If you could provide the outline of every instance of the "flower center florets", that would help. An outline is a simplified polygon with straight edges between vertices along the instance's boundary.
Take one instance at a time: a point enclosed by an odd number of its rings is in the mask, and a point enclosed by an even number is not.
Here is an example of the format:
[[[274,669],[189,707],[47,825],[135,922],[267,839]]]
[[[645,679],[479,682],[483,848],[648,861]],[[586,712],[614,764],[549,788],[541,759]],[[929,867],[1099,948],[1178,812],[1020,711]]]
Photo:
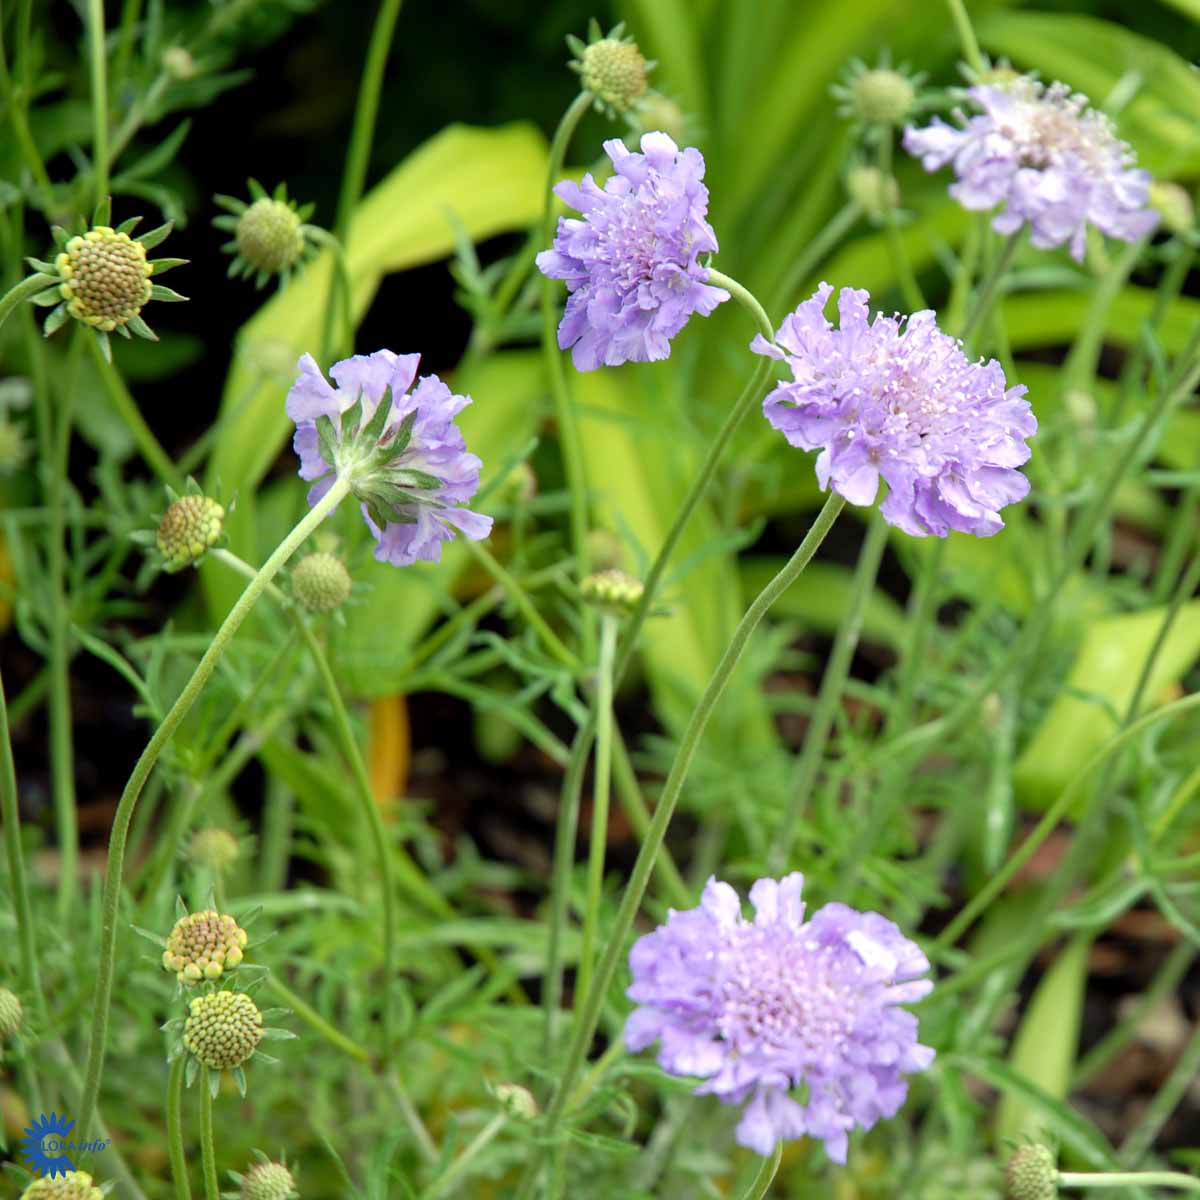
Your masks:
[[[1129,150],[1116,136],[1106,115],[1087,108],[1087,98],[1058,82],[1046,87],[1026,79],[1018,79],[1004,88],[1016,101],[1016,110],[999,124],[1000,132],[1012,140],[1023,166],[1042,168],[1071,158],[1098,169],[1114,162],[1124,165],[1132,159]]]
[[[128,323],[151,297],[152,287],[149,279],[153,269],[147,259],[145,247],[125,234],[106,226],[97,226],[85,234],[70,239],[55,261],[61,280],[60,291],[71,315],[77,319],[106,332]]]

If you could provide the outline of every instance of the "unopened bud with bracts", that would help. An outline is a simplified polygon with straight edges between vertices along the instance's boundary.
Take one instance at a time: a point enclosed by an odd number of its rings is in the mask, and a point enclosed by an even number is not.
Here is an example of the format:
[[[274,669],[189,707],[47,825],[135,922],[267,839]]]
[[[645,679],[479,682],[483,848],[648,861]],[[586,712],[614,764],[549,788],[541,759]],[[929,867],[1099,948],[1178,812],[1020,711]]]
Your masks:
[[[219,979],[226,969],[235,967],[242,962],[249,936],[232,916],[210,909],[183,916],[176,923],[168,937],[162,957],[163,968],[175,973],[180,982],[187,985]]]
[[[240,852],[238,840],[233,834],[224,829],[213,827],[197,830],[192,836],[188,851],[189,857],[194,864],[215,873],[223,873],[238,859]]]
[[[641,582],[618,569],[610,569],[594,573],[584,578],[580,585],[580,591],[585,601],[613,615],[627,615],[633,612],[642,598],[645,589]]]
[[[20,1200],[104,1200],[106,1189],[112,1187],[111,1183],[104,1187],[96,1186],[91,1175],[85,1172],[72,1170],[38,1179],[22,1192]]]
[[[0,1042],[10,1039],[20,1030],[24,1017],[23,1007],[18,996],[6,987],[0,987]]]
[[[156,544],[163,557],[164,570],[174,573],[199,562],[206,551],[214,546],[220,538],[226,513],[222,505],[204,495],[188,494],[173,500],[161,519],[156,536]]]
[[[589,27],[589,39],[586,43],[571,34],[566,40],[575,57],[568,65],[580,75],[582,89],[595,97],[595,107],[611,117],[628,112],[646,92],[648,75],[655,64],[646,60],[634,41],[623,37],[623,23],[614,27],[607,35],[603,35],[597,21],[591,20]]]
[[[214,1071],[237,1068],[250,1060],[263,1036],[263,1017],[255,1002],[246,993],[221,990],[201,995],[191,1001],[183,1033],[183,1045],[202,1065]]]
[[[286,185],[280,184],[271,196],[252,178],[247,182],[253,200],[248,204],[234,197],[219,195],[215,201],[228,212],[214,219],[213,226],[233,233],[233,239],[222,248],[234,254],[228,273],[231,278],[242,276],[253,277],[258,287],[263,287],[270,278],[279,277],[286,284],[292,272],[299,267],[315,246],[323,232],[305,223],[314,206],[308,205],[298,208],[287,196]]]
[[[0,411],[0,477],[13,474],[20,470],[28,460],[31,452],[30,442],[26,439],[21,425],[11,420]]]
[[[1059,1194],[1056,1160],[1054,1153],[1044,1145],[1026,1142],[1015,1149],[1008,1162],[1005,1176],[1008,1200],[1056,1200]]]
[[[882,220],[888,211],[898,209],[900,201],[899,185],[893,176],[885,176],[877,167],[866,164],[857,164],[850,167],[845,178],[846,191],[852,201],[858,204],[870,220],[877,222]]]
[[[839,113],[869,131],[875,132],[903,126],[917,110],[920,86],[924,80],[924,75],[911,75],[905,67],[893,68],[886,55],[875,68],[868,67],[858,59],[852,60],[839,81],[830,89],[839,102]]]
[[[222,1193],[224,1200],[296,1200],[299,1196],[294,1175],[285,1160],[276,1163],[260,1151],[255,1150],[256,1161],[250,1165],[244,1173],[229,1171],[230,1176],[239,1186],[239,1191]]]
[[[493,1090],[497,1099],[509,1116],[522,1120],[532,1120],[538,1116],[539,1109],[536,1101],[530,1090],[521,1085],[512,1083],[502,1083],[495,1086]]]
[[[639,134],[657,131],[664,132],[679,145],[684,146],[694,144],[696,140],[695,122],[674,99],[656,90],[649,90],[626,115],[631,127]]]
[[[349,598],[352,588],[352,580],[342,560],[330,552],[319,551],[303,558],[292,571],[292,585],[294,594],[304,608],[312,613],[326,613],[337,609]]]

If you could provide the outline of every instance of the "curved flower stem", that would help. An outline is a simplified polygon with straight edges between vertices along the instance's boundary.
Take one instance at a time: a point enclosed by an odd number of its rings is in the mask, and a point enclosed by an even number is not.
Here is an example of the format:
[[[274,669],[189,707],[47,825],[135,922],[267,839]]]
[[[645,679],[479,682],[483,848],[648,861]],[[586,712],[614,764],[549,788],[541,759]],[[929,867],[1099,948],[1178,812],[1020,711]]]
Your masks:
[[[1153,1098],[1133,1128],[1127,1135],[1120,1148],[1118,1157],[1123,1165],[1133,1166],[1150,1151],[1163,1127],[1195,1081],[1200,1067],[1200,1024],[1197,1024],[1187,1045],[1172,1068],[1167,1080],[1160,1085]],[[1200,1190],[1200,1179],[1194,1182],[1195,1190]]]
[[[783,1141],[778,1141],[773,1152],[769,1158],[764,1158],[759,1171],[748,1189],[743,1195],[742,1200],[761,1200],[765,1196],[775,1178],[781,1161],[783,1146]]]
[[[40,273],[36,273],[21,280],[0,298],[0,325],[1,327],[14,310],[22,303],[57,282],[56,278]]]
[[[973,335],[990,311],[1000,284],[1009,267],[1024,236],[1025,228],[1023,226],[1007,238],[1000,253],[987,276],[981,283],[959,334],[969,354]]]
[[[272,973],[266,977],[266,986],[278,996],[280,1000],[318,1034],[333,1046],[357,1061],[365,1064],[370,1062],[370,1054],[365,1048],[344,1034],[327,1021],[324,1017]]]
[[[543,990],[543,1005],[546,1018],[546,1057],[552,1058],[562,995],[562,940],[567,920],[569,870],[575,846],[584,775],[596,727],[596,715],[594,710],[576,735],[562,785],[555,843],[547,959]],[[689,521],[715,475],[721,459],[736,430],[759,397],[770,371],[772,359],[760,357],[751,377],[717,433],[645,579],[643,596],[624,629],[618,645],[613,677],[614,689],[618,687],[635,654],[638,637],[654,602],[666,568]]]
[[[172,1061],[168,1079],[166,1112],[168,1147],[176,1200],[192,1200],[182,1128],[182,1103],[186,1063],[186,1054],[180,1054]]]
[[[965,60],[974,72],[981,73],[987,68],[967,12],[964,0],[947,0],[947,5],[961,43]]]
[[[588,518],[587,482],[576,414],[568,391],[562,355],[557,342],[556,282],[543,275],[541,284],[542,343],[553,397],[570,500],[571,543],[581,577],[588,573],[590,562],[587,544]],[[543,249],[553,243],[555,214],[553,189],[561,172],[567,146],[580,120],[594,100],[590,92],[582,91],[575,98],[564,114],[555,132],[549,152],[541,232]]]
[[[590,986],[602,898],[603,878],[608,831],[608,822],[613,753],[613,671],[617,633],[617,618],[606,612],[601,620],[599,661],[595,710],[597,723],[593,793],[593,811],[588,863],[583,930],[576,986],[576,1008],[580,1006]]]
[[[422,1200],[432,1200],[446,1191],[447,1186],[451,1183],[465,1170],[472,1160],[490,1144],[500,1132],[509,1119],[507,1113],[501,1111],[489,1121],[463,1150],[461,1154],[449,1165],[445,1171],[423,1194]]]
[[[892,131],[890,127],[883,131],[879,140],[878,165],[880,176],[880,201],[885,234],[903,300],[910,313],[925,309],[927,305],[914,272],[897,223],[896,211],[890,201],[889,186],[893,179],[893,160],[894,148]]]
[[[775,330],[763,306],[751,292],[736,280],[711,267],[707,271],[707,283],[726,289],[751,314],[763,335],[770,342],[774,342]]]
[[[789,789],[788,805],[779,835],[768,858],[768,876],[780,873],[788,863],[800,819],[810,799],[833,725],[835,713],[840,705],[851,662],[859,641],[866,605],[873,591],[888,533],[888,526],[877,510],[872,515],[866,537],[862,546],[852,583],[849,604],[839,627],[824,674],[818,698],[805,736],[805,740]]]
[[[1174,718],[1200,705],[1200,693],[1195,693],[1168,704],[1133,722],[1106,743],[1079,769],[1033,830],[1003,866],[938,935],[932,944],[939,949],[951,946],[958,938],[1003,890],[1067,814],[1093,772],[1107,761],[1113,754],[1133,741],[1147,729],[1164,720]]]
[[[95,177],[95,200],[99,205],[107,198],[109,185],[109,153],[107,85],[107,49],[105,31],[103,0],[88,0],[87,22],[91,84],[91,101],[93,120],[93,169]]]
[[[1060,1186],[1084,1189],[1095,1188],[1110,1188],[1130,1186],[1147,1187],[1169,1187],[1187,1191],[1200,1192],[1200,1178],[1179,1172],[1163,1171],[1143,1172],[1114,1172],[1094,1173],[1058,1172],[1058,1182]]]
[[[612,978],[626,949],[626,941],[691,764],[709,720],[757,626],[775,601],[796,581],[818,549],[846,502],[840,495],[832,492],[797,550],[748,607],[694,709],[680,743],[649,828],[635,862],[601,960],[587,994],[546,1114],[541,1140],[544,1151],[554,1147],[575,1080],[586,1059]],[[536,1158],[528,1168],[518,1197],[528,1196],[540,1164]]]
[[[200,1103],[202,1167],[205,1195],[205,1200],[220,1200],[213,1131],[213,1099],[209,1081],[209,1069],[204,1067],[199,1078]]]
[[[162,751],[204,688],[226,647],[277,572],[350,491],[350,479],[339,476],[330,489],[279,544],[232,607],[185,686],[151,738],[129,777],[118,805],[112,827],[102,901],[101,945],[92,1009],[91,1037],[78,1126],[81,1136],[86,1137],[97,1100],[106,1049],[108,1021],[115,964],[118,911],[129,826],[140,794]]]

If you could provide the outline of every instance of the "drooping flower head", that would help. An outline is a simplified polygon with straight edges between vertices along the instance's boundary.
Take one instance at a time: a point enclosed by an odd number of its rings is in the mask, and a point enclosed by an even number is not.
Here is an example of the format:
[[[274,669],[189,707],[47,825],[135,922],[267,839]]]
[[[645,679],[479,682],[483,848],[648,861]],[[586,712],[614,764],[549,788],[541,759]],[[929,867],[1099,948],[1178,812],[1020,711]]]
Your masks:
[[[976,84],[967,93],[981,112],[970,116],[957,114],[963,127],[955,128],[935,117],[929,127],[906,129],[903,145],[929,172],[951,163],[958,178],[949,191],[967,210],[986,211],[1004,205],[992,222],[996,231],[1010,235],[1029,223],[1033,245],[1048,249],[1067,243],[1076,261],[1083,259],[1087,224],[1111,236],[1131,243],[1152,231],[1159,218],[1148,202],[1149,174],[1134,167],[1134,156],[1105,115],[1088,107],[1088,99],[1060,83],[1045,84],[1023,75],[1010,81]]]
[[[381,350],[367,356],[355,356],[334,364],[330,371],[336,387],[329,385],[312,356],[306,353],[298,362],[300,374],[287,397],[287,414],[297,425],[293,446],[301,461],[300,478],[317,481],[309,493],[309,504],[316,504],[338,477],[349,477],[353,494],[361,501],[364,518],[377,542],[375,559],[401,566],[421,560],[439,561],[442,542],[453,538],[455,528],[474,541],[488,537],[493,520],[463,507],[478,489],[481,460],[468,452],[454,417],[472,401],[454,393],[434,374],[422,377],[410,393],[421,355]]]
[[[727,1104],[747,1103],[736,1133],[738,1142],[766,1156],[779,1140],[807,1136],[823,1140],[831,1160],[845,1163],[848,1131],[896,1114],[907,1096],[907,1075],[927,1068],[935,1053],[917,1042],[917,1017],[897,1007],[929,993],[928,960],[894,923],[875,913],[860,913],[838,902],[826,905],[805,922],[801,874],[793,873],[780,880],[759,879],[749,893],[757,914],[752,922],[743,918],[738,893],[729,885],[710,878],[698,909],[670,913],[666,924],[635,942],[629,958],[634,981],[627,994],[639,1004],[624,1028],[625,1045],[635,1051],[659,1041],[658,1063],[671,1074],[703,1077],[696,1094],[714,1094]],[[797,1087],[807,1090],[803,1099],[788,1094]]]
[[[681,151],[666,133],[651,132],[641,138],[642,153],[632,152],[617,138],[603,143],[616,171],[600,188],[588,173],[579,185],[567,180],[554,187],[556,195],[583,214],[583,219],[560,218],[554,248],[537,254],[537,266],[547,277],[566,280],[569,295],[557,338],[562,349],[571,348],[575,367],[582,371],[634,361],[656,361],[669,357],[670,341],[696,311],[707,317],[730,293],[707,283],[708,271],[698,263],[698,255],[717,251],[717,239],[706,219],[708,192],[702,181],[705,167],[701,153],[692,147]]]
[[[1017,469],[1031,454],[1025,442],[1038,428],[1021,384],[1009,388],[998,362],[969,362],[957,341],[938,330],[934,312],[925,310],[904,318],[879,314],[868,324],[867,291],[843,288],[838,299],[840,328],[835,329],[822,313],[833,287],[825,283],[784,320],[773,346],[759,335],[752,344],[753,351],[786,361],[795,379],[777,385],[764,401],[764,416],[796,447],[821,450],[815,465],[822,489],[830,487],[854,505],[872,505],[882,476],[890,491],[880,508],[885,520],[913,536],[946,536],[951,529],[986,537],[1004,526],[997,510],[1026,496],[1030,484]]]

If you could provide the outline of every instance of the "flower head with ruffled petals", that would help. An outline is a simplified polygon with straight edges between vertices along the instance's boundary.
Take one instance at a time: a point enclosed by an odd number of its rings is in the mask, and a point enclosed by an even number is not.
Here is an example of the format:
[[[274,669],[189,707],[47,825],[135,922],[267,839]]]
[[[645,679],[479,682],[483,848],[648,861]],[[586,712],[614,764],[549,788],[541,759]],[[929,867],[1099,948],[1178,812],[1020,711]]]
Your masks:
[[[656,361],[669,357],[670,342],[696,311],[706,316],[730,296],[727,290],[708,284],[708,271],[698,263],[698,255],[717,251],[717,237],[706,219],[708,192],[702,181],[706,163],[696,148],[680,149],[666,133],[652,131],[641,138],[642,153],[631,152],[618,138],[603,143],[616,171],[600,188],[588,173],[578,185],[571,181],[560,182],[553,191],[584,218],[560,218],[553,248],[537,254],[537,267],[549,278],[566,280],[569,295],[558,333],[559,347],[572,349],[573,365],[581,371],[633,361]]]
[[[1149,204],[1150,174],[1133,166],[1134,156],[1105,115],[1088,107],[1088,99],[1059,82],[1048,85],[1024,76],[1006,82],[975,85],[967,93],[982,112],[968,117],[959,113],[961,129],[935,118],[927,128],[907,128],[903,144],[931,172],[951,162],[958,178],[949,191],[967,210],[984,211],[1005,205],[992,222],[996,231],[1011,235],[1028,222],[1034,246],[1049,249],[1069,242],[1071,256],[1082,261],[1089,223],[1105,234],[1131,243],[1153,231],[1159,216]]]
[[[835,329],[822,313],[833,288],[822,282],[816,293],[785,319],[772,345],[759,335],[750,346],[755,352],[784,360],[795,378],[776,386],[764,400],[764,416],[796,447],[821,450],[815,466],[822,489],[830,487],[854,505],[872,505],[882,476],[890,491],[880,508],[885,520],[913,536],[946,536],[952,529],[986,537],[1004,527],[997,510],[1026,496],[1030,485],[1018,469],[1031,455],[1025,442],[1038,428],[1021,384],[1009,388],[998,362],[969,362],[958,341],[939,331],[934,312],[925,310],[904,318],[878,315],[868,324],[867,291],[843,288],[838,299],[840,327]]]
[[[625,1045],[635,1051],[659,1041],[658,1063],[671,1074],[704,1077],[697,1094],[715,1094],[728,1105],[746,1102],[736,1141],[766,1156],[780,1140],[808,1136],[823,1140],[831,1160],[845,1163],[848,1131],[896,1114],[907,1096],[907,1075],[927,1068],[935,1053],[917,1042],[917,1018],[897,1006],[917,1000],[932,990],[926,957],[893,923],[877,913],[860,913],[842,904],[827,904],[805,922],[801,874],[793,873],[780,880],[759,879],[749,893],[757,914],[752,922],[743,918],[738,893],[710,877],[698,909],[670,913],[666,924],[635,942],[629,959],[634,980],[627,994],[639,1004],[624,1028]],[[788,1094],[800,1086],[807,1090],[804,1100]]]
[[[300,477],[316,481],[307,498],[314,505],[339,477],[349,477],[352,493],[361,501],[364,518],[377,542],[375,558],[401,567],[419,560],[439,561],[442,542],[452,538],[456,529],[474,541],[488,537],[493,520],[463,507],[478,489],[481,459],[468,452],[454,417],[472,401],[454,393],[435,375],[423,376],[410,393],[421,355],[380,351],[339,361],[329,370],[336,386],[329,385],[312,356],[305,353],[298,365],[300,373],[287,398],[287,413],[297,426],[293,444],[300,459]]]

